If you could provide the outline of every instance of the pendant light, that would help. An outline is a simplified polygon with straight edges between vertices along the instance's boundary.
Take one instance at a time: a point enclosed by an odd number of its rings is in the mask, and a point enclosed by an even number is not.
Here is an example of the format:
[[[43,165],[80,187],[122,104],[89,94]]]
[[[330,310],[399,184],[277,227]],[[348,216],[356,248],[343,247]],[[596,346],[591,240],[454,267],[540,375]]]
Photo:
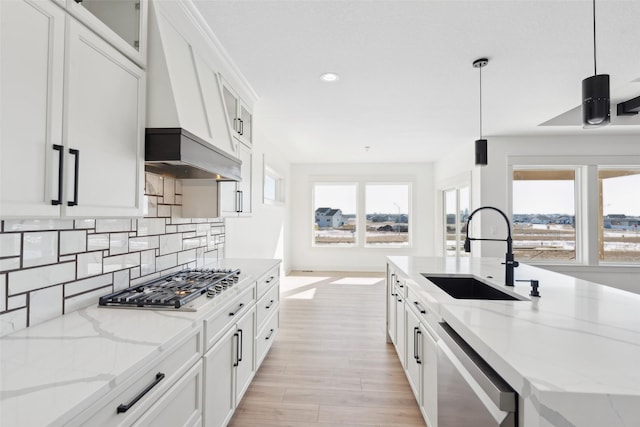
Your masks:
[[[595,0],[593,0],[593,48],[594,70],[594,75],[583,80],[582,83],[582,105],[583,127],[588,128],[599,127],[604,126],[610,123],[610,99],[609,78],[609,74],[597,74],[596,50],[596,28],[595,5]]]
[[[479,69],[479,122],[480,138],[475,141],[475,164],[478,165],[483,166],[488,164],[487,140],[482,138],[482,68],[488,64],[488,58],[479,58],[472,63],[473,67]]]

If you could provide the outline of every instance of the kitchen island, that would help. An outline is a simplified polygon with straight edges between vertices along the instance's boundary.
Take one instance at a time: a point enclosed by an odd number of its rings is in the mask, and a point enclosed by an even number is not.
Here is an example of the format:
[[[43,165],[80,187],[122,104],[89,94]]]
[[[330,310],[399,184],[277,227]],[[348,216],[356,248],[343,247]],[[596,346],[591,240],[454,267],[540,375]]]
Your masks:
[[[417,297],[419,303],[440,322],[445,322],[519,394],[519,418],[521,427],[574,426],[589,427],[640,426],[640,301],[639,295],[522,264],[514,270],[516,280],[539,280],[540,297],[530,297],[530,282],[516,282],[515,287],[508,289],[504,286],[504,267],[499,259],[389,256],[387,269],[403,279],[410,295]],[[514,301],[455,299],[424,277],[422,273],[445,276],[473,276],[523,299]]]
[[[206,400],[207,367],[212,367],[208,359],[216,361],[216,349],[227,336],[233,343],[236,319],[247,318],[254,333],[245,334],[255,351],[245,351],[249,382],[269,347],[258,341],[266,327],[270,342],[277,331],[279,305],[276,296],[270,306],[271,310],[262,317],[266,326],[261,329],[256,301],[279,291],[278,272],[280,261],[272,259],[225,259],[206,267],[242,270],[237,284],[204,304],[198,311],[103,308],[97,304],[0,338],[0,425],[16,427],[76,425],[200,425],[203,421],[203,394]],[[239,386],[231,390],[224,390],[222,376],[215,374],[216,387],[223,395],[238,392],[226,417],[231,415],[244,390]],[[231,378],[236,376],[230,363],[220,368]],[[240,357],[229,347],[228,356]],[[218,415],[209,413],[210,420]]]

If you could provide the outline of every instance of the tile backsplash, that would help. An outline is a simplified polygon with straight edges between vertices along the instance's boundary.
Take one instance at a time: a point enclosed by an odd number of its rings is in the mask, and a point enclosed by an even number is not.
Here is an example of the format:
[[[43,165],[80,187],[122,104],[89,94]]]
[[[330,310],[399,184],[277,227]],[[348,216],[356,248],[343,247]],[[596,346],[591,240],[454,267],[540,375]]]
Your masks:
[[[144,218],[93,219],[42,219],[36,220],[0,219],[0,336],[7,334],[97,303],[98,297],[184,268],[199,267],[223,257],[225,236],[224,221],[217,218],[182,218],[181,181],[147,173],[145,183],[145,207]]]

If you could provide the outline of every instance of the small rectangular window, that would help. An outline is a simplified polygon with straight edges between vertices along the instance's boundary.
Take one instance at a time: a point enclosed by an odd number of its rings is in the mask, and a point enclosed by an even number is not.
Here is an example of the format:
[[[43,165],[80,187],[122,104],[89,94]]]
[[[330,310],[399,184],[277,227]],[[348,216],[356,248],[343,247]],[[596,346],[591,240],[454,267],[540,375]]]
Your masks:
[[[512,199],[513,203],[513,240],[514,252],[516,259],[527,261],[572,261],[576,260],[575,194],[576,180],[576,170],[561,168],[550,169],[519,169],[514,166]]]
[[[599,234],[599,257],[601,261],[623,263],[640,263],[640,168],[599,168],[598,172],[600,221]]]
[[[281,204],[285,202],[284,193],[284,179],[269,166],[265,165],[264,167],[263,182],[263,202],[266,204]]]

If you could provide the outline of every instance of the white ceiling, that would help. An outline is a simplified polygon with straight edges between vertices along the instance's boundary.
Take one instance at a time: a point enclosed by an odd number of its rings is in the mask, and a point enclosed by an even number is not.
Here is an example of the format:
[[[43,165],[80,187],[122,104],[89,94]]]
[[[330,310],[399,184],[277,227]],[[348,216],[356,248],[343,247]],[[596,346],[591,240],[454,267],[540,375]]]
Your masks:
[[[592,2],[588,0],[467,0],[389,0],[192,0],[259,97],[254,110],[260,126],[269,130],[270,139],[280,144],[292,162],[415,162],[434,161],[462,145],[472,150],[474,140],[479,138],[479,70],[472,67],[473,60],[485,56],[491,61],[482,71],[483,113],[483,137],[503,135],[568,134],[640,134],[640,117],[615,117],[616,103],[640,96],[640,0],[600,0],[596,1],[598,72],[611,75],[612,125],[604,128],[584,130],[580,124],[581,80],[593,74]],[[320,74],[328,71],[339,73],[340,81],[330,84],[319,81]],[[539,126],[548,121],[554,126]]]

